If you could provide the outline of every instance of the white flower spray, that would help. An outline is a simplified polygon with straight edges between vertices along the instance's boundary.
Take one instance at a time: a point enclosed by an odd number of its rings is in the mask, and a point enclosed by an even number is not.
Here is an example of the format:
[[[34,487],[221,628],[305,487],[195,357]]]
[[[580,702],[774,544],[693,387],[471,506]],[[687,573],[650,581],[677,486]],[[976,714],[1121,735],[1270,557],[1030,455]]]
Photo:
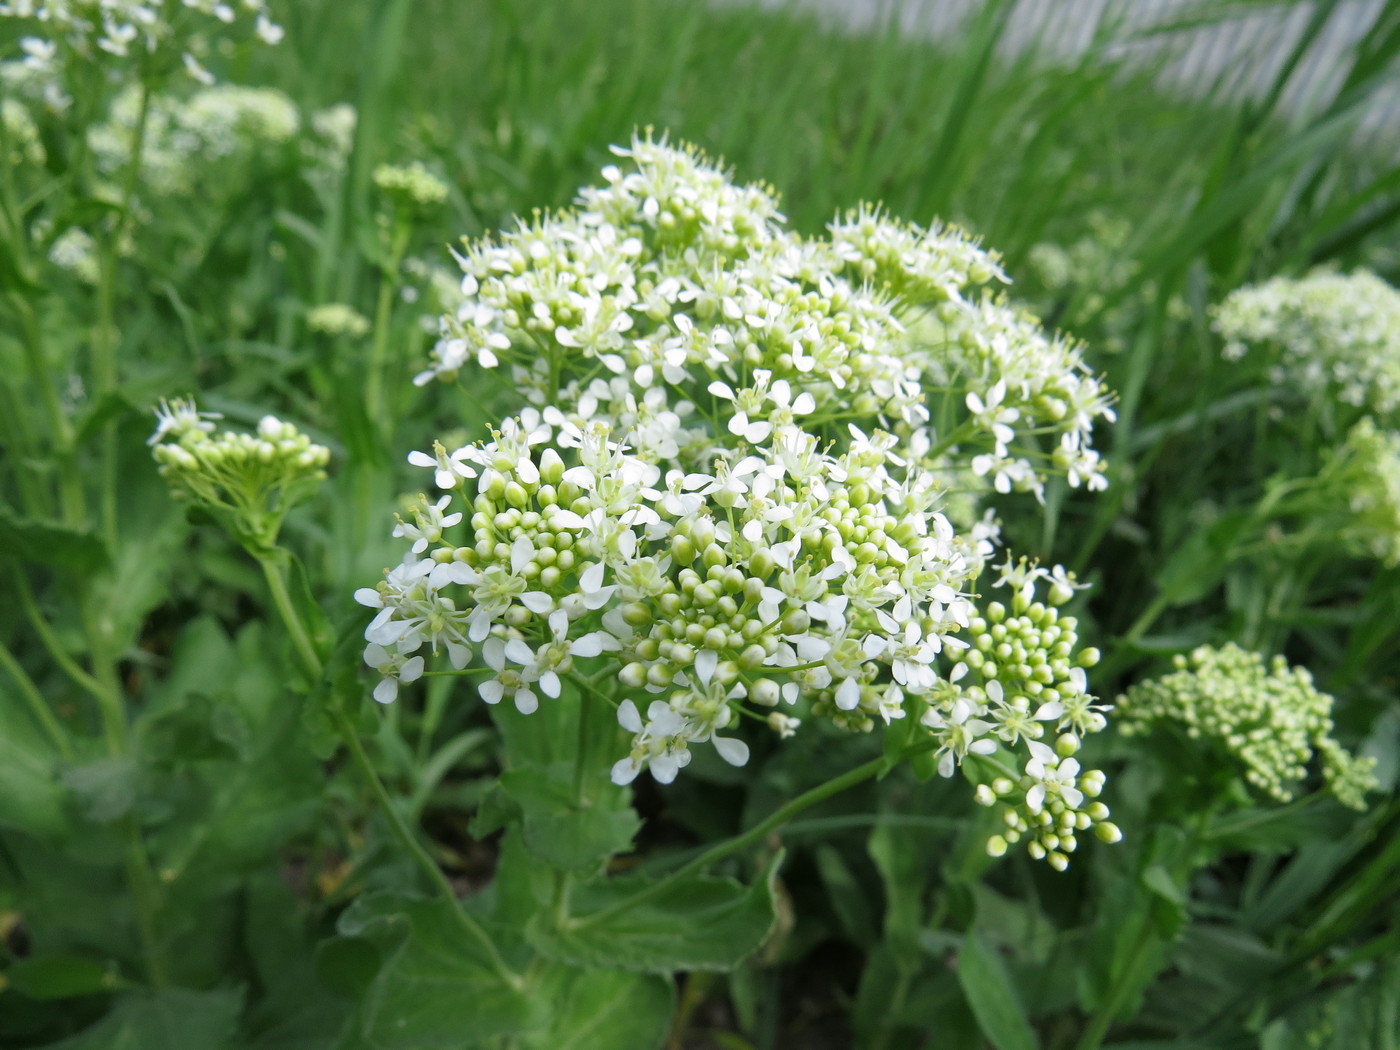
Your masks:
[[[479,695],[529,712],[561,695],[561,680],[588,670],[587,687],[620,697],[619,722],[634,738],[612,770],[618,784],[647,769],[662,783],[672,780],[701,743],[735,766],[749,759],[739,722],[747,716],[785,738],[813,719],[858,732],[910,717],[949,776],[968,754],[1011,756],[1021,772],[993,792],[1010,814],[994,852],[1023,836],[1032,854],[1062,867],[1076,832],[1108,817],[1096,796],[1104,778],[1073,760],[1081,736],[1105,725],[1082,672],[1097,654],[1074,656],[1075,634],[1053,607],[1069,599],[1071,579],[1057,569],[1047,605],[1032,600],[1047,571],[1023,564],[1011,614],[979,613],[973,586],[994,551],[998,533],[983,499],[1017,490],[1039,495],[1051,472],[1101,488],[1091,430],[1110,414],[1110,397],[1070,344],[979,288],[1002,277],[996,258],[956,229],[919,230],[863,208],[832,224],[830,240],[808,240],[786,232],[771,189],[736,185],[697,152],[645,138],[618,152],[630,165],[604,169],[604,186],[582,190],[575,206],[464,250],[462,296],[419,383],[480,368],[506,370],[528,404],[480,443],[411,454],[444,495],[423,500],[396,532],[414,547],[380,585],[355,595],[378,612],[366,633],[368,662],[384,671],[376,697],[391,700],[424,649],[489,675]],[[952,494],[965,512],[955,522],[942,509]]]

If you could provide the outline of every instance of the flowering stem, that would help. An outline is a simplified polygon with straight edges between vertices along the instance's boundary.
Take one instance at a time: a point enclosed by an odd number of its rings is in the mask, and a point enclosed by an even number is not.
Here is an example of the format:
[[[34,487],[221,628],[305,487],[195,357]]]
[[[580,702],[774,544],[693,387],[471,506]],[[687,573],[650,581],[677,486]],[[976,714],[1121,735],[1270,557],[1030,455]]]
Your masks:
[[[43,348],[42,330],[31,304],[20,295],[10,295],[10,301],[19,318],[22,344],[28,369],[40,392],[41,399],[52,437],[57,446],[60,461],[58,473],[63,517],[69,525],[81,525],[85,512],[81,474],[78,468],[72,426],[63,410]]]
[[[276,608],[291,639],[299,661],[310,682],[315,683],[321,679],[323,672],[322,661],[291,599],[281,564],[276,556],[278,549],[268,553],[254,553],[263,570]]]
[[[377,300],[373,339],[366,383],[366,413],[374,424],[387,428],[391,421],[381,419],[383,408],[384,373],[388,355],[389,327],[394,295],[397,290],[399,271],[412,228],[406,218],[400,217],[397,222],[388,259],[384,266]]]
[[[102,686],[94,677],[82,669],[69,655],[38,608],[28,581],[21,570],[16,565],[12,574],[22,607],[44,646],[56,664],[78,685],[101,702],[103,693]]]
[[[120,207],[115,224],[103,246],[98,285],[98,315],[93,344],[93,367],[94,393],[98,398],[115,390],[118,382],[117,357],[118,332],[115,320],[115,293],[117,261],[122,240],[130,224],[131,212],[139,177],[142,155],[150,110],[151,90],[143,75],[139,83],[139,105],[131,149],[122,179]],[[108,544],[115,547],[117,510],[117,435],[115,421],[104,425],[101,455],[101,531]]]
[[[669,875],[646,887],[631,897],[603,910],[571,921],[570,927],[575,930],[602,922],[641,904],[664,895],[688,878],[701,872],[725,857],[743,850],[756,843],[803,811],[861,782],[886,773],[903,758],[929,748],[921,745],[898,757],[881,756],[853,769],[796,797],[749,830],[706,851]]]
[[[332,699],[328,705],[329,713],[347,748],[385,816],[395,836],[410,856],[449,904],[459,925],[480,948],[490,966],[502,981],[516,990],[524,988],[523,979],[506,965],[488,934],[463,907],[451,883],[403,819],[363,747],[357,731],[337,700]]]
[[[522,978],[507,966],[487,933],[463,907],[451,883],[403,819],[360,741],[358,732],[333,693],[327,702],[327,711],[359,770],[395,835],[408,854],[449,904],[459,925],[480,948],[490,966],[504,983],[517,990],[523,988]],[[267,552],[255,552],[269,584],[277,610],[292,639],[294,648],[311,682],[318,682],[323,676],[323,664],[307,631],[291,600],[278,554],[280,549]]]
[[[7,646],[0,642],[0,663],[12,678],[35,719],[43,729],[51,742],[62,757],[71,758],[73,754],[71,740],[61,724],[51,710],[36,686]]]

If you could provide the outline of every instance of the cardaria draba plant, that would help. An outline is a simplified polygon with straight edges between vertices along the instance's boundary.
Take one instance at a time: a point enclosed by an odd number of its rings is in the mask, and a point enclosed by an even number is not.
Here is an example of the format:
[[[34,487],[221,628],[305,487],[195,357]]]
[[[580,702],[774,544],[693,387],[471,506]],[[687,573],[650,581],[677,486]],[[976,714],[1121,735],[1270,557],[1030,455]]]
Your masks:
[[[1277,278],[1232,292],[1215,310],[1215,328],[1226,341],[1225,354],[1232,359],[1272,352],[1271,373],[1274,383],[1290,385],[1311,396],[1328,391],[1343,403],[1388,418],[1400,407],[1400,293],[1375,274],[1364,270],[1350,275],[1321,271],[1301,279]]]
[[[1119,729],[1125,734],[1143,734],[1160,727],[1174,726],[1194,741],[1206,742],[1240,766],[1245,780],[1255,789],[1278,801],[1291,801],[1307,777],[1309,763],[1318,756],[1327,788],[1343,805],[1364,809],[1366,792],[1375,789],[1374,759],[1354,757],[1331,737],[1333,698],[1317,689],[1307,669],[1291,667],[1282,656],[1266,659],[1231,643],[1219,648],[1204,646],[1175,659],[1176,671],[1133,687],[1119,701]]]
[[[747,716],[785,737],[814,719],[859,732],[907,718],[946,776],[970,753],[1003,766],[993,798],[1014,813],[996,847],[1018,838],[1062,867],[1074,834],[1108,815],[1092,798],[1104,779],[1073,760],[1081,735],[1102,728],[1073,640],[1053,606],[1032,599],[1046,571],[1021,563],[1002,574],[1018,590],[1011,623],[979,614],[975,586],[999,536],[987,498],[1040,490],[1054,471],[1094,488],[1103,484],[1091,438],[1094,422],[1110,415],[1108,391],[1083,366],[1076,347],[982,289],[1002,276],[995,257],[958,230],[909,227],[865,207],[836,220],[823,240],[787,232],[770,188],[736,185],[697,152],[643,139],[618,152],[630,166],[605,168],[603,186],[582,190],[573,209],[541,216],[461,254],[463,297],[418,382],[504,368],[525,403],[485,441],[410,455],[439,489],[395,530],[413,545],[404,562],[355,597],[378,611],[366,633],[366,660],[380,673],[379,700],[423,672],[422,653],[442,654],[459,672],[484,674],[480,697],[530,712],[561,697],[565,680],[614,702],[633,743],[614,763],[613,781],[626,784],[644,768],[669,782],[704,742],[735,766],[748,760],[741,724]],[[1055,605],[1070,597],[1062,573],[1049,586]],[[967,648],[985,630],[992,652]]]

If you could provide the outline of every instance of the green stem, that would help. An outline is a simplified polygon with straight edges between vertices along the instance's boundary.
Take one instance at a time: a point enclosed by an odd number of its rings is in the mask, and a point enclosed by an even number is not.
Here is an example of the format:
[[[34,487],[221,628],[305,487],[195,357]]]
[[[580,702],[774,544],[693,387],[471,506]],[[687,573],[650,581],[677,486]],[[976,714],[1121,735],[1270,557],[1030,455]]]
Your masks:
[[[364,748],[355,727],[335,697],[331,696],[327,704],[327,710],[346,747],[395,835],[408,854],[449,904],[459,925],[480,948],[494,971],[503,982],[516,989],[524,988],[522,978],[507,966],[487,933],[463,907],[448,879],[403,819]],[[323,664],[307,631],[291,600],[277,551],[256,554],[270,587],[275,606],[291,639],[299,660],[313,684],[323,677]]]
[[[58,752],[65,758],[71,758],[73,754],[72,742],[64,728],[47,704],[36,686],[7,646],[0,642],[0,663],[12,678],[36,722],[40,725]]]
[[[1092,1017],[1075,1050],[1098,1050],[1109,1029],[1128,998],[1140,983],[1136,976],[1154,946],[1154,940],[1149,934],[1147,917],[1144,911],[1138,914],[1135,924],[1135,935],[1133,947],[1123,967],[1117,971],[1106,1004]]]
[[[361,743],[356,729],[338,703],[333,700],[327,706],[332,719],[355,763],[375,797],[395,836],[410,856],[451,907],[455,918],[461,928],[476,943],[499,978],[513,989],[521,990],[524,986],[523,979],[506,965],[494,943],[484,929],[464,908],[449,880],[401,817]]]
[[[21,340],[28,369],[34,382],[39,389],[40,398],[57,451],[60,493],[64,520],[71,525],[80,525],[85,514],[81,475],[78,468],[72,427],[63,409],[43,347],[42,330],[30,302],[17,295],[10,295],[10,301],[20,321]]]
[[[272,553],[259,553],[255,555],[262,568],[277,611],[290,637],[299,662],[311,683],[317,683],[323,676],[323,664],[314,644],[292,602],[281,563],[276,551]]]
[[[93,676],[84,671],[66,651],[38,607],[27,579],[17,565],[13,570],[12,575],[22,608],[47,652],[54,661],[74,682],[101,702],[103,687]]]
[[[706,851],[669,875],[648,886],[629,898],[588,916],[572,920],[571,927],[575,930],[605,921],[634,907],[664,895],[688,878],[706,869],[718,861],[758,842],[801,812],[861,782],[883,774],[893,767],[901,759],[882,756],[857,767],[838,777],[799,795],[749,830]],[[908,757],[926,748],[918,747],[900,757]]]
[[[1151,901],[1135,911],[1130,919],[1134,927],[1133,946],[1123,966],[1115,971],[1107,1000],[1091,1019],[1075,1050],[1098,1050],[1108,1031],[1132,995],[1144,987],[1156,971],[1142,973],[1151,958],[1151,951],[1164,943],[1164,938],[1154,935]],[[1187,836],[1172,870],[1174,880],[1185,892],[1192,874],[1199,864],[1198,853],[1201,844],[1209,840],[1212,821],[1219,804],[1218,800],[1203,808],[1189,827]]]
[[[384,411],[384,375],[388,360],[389,324],[392,313],[393,297],[399,286],[398,275],[411,231],[411,225],[402,217],[398,219],[387,264],[384,268],[378,294],[374,327],[374,333],[366,385],[366,411],[371,421],[387,432],[391,421],[381,418]]]
[[[120,822],[125,841],[124,862],[126,880],[134,903],[139,933],[145,955],[149,981],[155,987],[165,987],[169,982],[169,971],[158,931],[158,917],[161,905],[159,884],[143,841],[141,827],[134,813],[128,812]],[[116,657],[111,653],[111,633],[90,601],[84,598],[82,611],[85,631],[88,638],[100,719],[108,754],[114,758],[125,758],[129,752],[126,709],[123,688],[118,674]]]
[[[150,111],[151,91],[144,77],[140,81],[139,105],[130,154],[123,174],[119,214],[103,245],[99,268],[97,324],[94,335],[92,369],[95,395],[99,398],[114,391],[118,384],[117,349],[119,334],[115,319],[116,269],[121,243],[129,227]],[[118,455],[116,422],[104,425],[101,452],[101,519],[102,535],[115,548],[117,512],[117,465]]]

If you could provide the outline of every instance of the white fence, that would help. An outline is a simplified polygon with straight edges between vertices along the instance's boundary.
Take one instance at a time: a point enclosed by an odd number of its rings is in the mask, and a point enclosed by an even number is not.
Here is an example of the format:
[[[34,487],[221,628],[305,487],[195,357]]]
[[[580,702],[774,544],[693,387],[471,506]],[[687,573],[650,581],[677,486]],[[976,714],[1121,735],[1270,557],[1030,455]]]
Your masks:
[[[1225,98],[1260,97],[1267,91],[1308,28],[1313,9],[1309,3],[1258,3],[1251,12],[1242,4],[1228,21],[1158,32],[1200,6],[1196,0],[1014,0],[999,46],[1006,57],[1020,56],[1032,48],[1048,59],[1075,60],[1096,47],[1104,57],[1157,65],[1163,87]],[[1350,51],[1373,28],[1386,0],[1343,0],[1310,44],[1279,100],[1280,116],[1300,118],[1317,111],[1336,96],[1350,67]],[[894,19],[904,34],[945,40],[955,37],[987,0],[749,0],[768,8],[794,7],[816,13],[826,21],[857,31],[889,26]],[[1390,151],[1400,148],[1400,83],[1394,78],[1373,96],[1358,123],[1356,145]]]

